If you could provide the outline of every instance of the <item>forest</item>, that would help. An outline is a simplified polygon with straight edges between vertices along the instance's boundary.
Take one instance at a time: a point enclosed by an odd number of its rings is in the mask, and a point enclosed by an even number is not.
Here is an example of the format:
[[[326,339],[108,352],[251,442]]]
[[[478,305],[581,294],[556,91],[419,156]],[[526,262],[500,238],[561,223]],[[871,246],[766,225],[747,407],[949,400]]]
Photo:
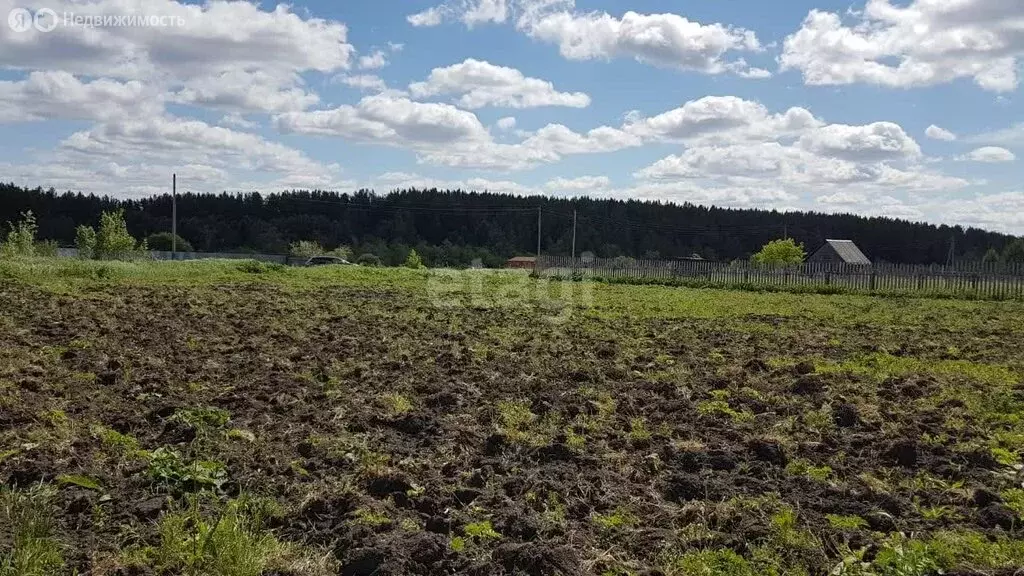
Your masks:
[[[537,249],[538,214],[541,222],[540,246],[544,254],[569,255],[572,249],[574,211],[576,220],[575,248],[578,254],[588,250],[600,257],[675,258],[697,255],[710,260],[746,259],[772,238],[791,237],[812,252],[828,238],[853,239],[872,261],[921,264],[944,264],[952,257],[958,262],[981,260],[988,250],[1003,251],[1015,237],[979,229],[911,222],[898,219],[852,215],[723,208],[633,200],[533,197],[451,190],[398,190],[382,195],[366,189],[347,194],[328,191],[286,191],[278,193],[210,194],[183,193],[177,196],[178,232],[196,251],[286,253],[293,242],[313,240],[328,249],[345,245],[357,253],[374,253],[387,263],[401,261],[413,246],[429,265],[465,265],[477,258],[494,267],[513,255],[533,254]],[[0,184],[0,223],[13,222],[28,210],[37,218],[40,238],[73,247],[77,225],[95,226],[104,211],[123,210],[130,233],[138,239],[171,230],[172,198],[169,194],[137,199],[125,199]]]

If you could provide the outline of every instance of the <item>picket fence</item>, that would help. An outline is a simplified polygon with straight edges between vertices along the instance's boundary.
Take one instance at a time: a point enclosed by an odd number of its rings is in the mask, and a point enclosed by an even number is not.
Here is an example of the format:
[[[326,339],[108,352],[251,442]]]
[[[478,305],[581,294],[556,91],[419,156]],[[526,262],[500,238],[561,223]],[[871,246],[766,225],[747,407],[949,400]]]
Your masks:
[[[547,277],[558,276],[567,277],[582,276],[606,280],[633,281],[638,283],[697,284],[714,286],[775,287],[779,288],[802,287],[809,290],[850,292],[964,296],[991,299],[1009,299],[1024,298],[1024,264],[968,263],[954,266],[889,264],[856,265],[828,262],[811,262],[795,266],[781,267],[764,266],[749,262],[718,262],[694,260],[648,260],[623,258],[583,260],[560,256],[542,256],[537,263],[537,273]]]

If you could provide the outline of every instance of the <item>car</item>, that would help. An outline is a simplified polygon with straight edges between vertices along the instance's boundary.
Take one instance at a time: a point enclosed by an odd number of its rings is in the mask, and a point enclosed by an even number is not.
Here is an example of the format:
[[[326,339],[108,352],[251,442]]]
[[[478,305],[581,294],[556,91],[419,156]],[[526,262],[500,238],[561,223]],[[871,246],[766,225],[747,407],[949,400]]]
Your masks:
[[[342,265],[351,265],[351,263],[343,258],[332,256],[315,256],[306,261],[305,266]]]

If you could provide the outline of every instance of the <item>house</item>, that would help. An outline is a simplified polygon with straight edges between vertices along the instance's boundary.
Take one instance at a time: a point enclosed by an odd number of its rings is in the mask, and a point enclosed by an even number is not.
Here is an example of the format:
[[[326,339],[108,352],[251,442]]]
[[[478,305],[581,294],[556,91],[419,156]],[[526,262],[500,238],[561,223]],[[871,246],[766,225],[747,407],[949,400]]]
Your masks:
[[[872,263],[857,246],[852,240],[847,240],[827,239],[824,244],[807,258],[807,262],[833,262],[854,265],[869,265]]]
[[[506,268],[525,269],[534,269],[536,265],[536,257],[528,256],[517,256],[508,260],[506,264]]]

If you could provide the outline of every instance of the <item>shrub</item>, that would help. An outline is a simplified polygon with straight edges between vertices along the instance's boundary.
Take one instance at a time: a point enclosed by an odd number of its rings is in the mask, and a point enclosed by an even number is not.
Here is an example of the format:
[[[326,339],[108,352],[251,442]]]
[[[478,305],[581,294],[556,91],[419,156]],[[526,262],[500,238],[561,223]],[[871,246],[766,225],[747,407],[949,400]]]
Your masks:
[[[165,251],[172,251],[172,248],[181,252],[190,252],[194,251],[193,246],[186,240],[179,235],[176,235],[169,232],[160,232],[151,235],[146,238],[146,244],[150,250]]]
[[[75,244],[78,251],[78,257],[85,259],[90,259],[95,257],[96,241],[96,232],[92,227],[85,225],[79,225],[76,229],[76,235]]]
[[[774,240],[765,245],[752,259],[755,263],[769,265],[781,266],[799,264],[803,262],[806,256],[803,244],[798,244],[791,238]]]
[[[369,266],[376,267],[381,265],[381,260],[376,254],[370,253],[364,253],[357,258],[357,263],[364,266]]]
[[[92,257],[98,259],[119,259],[124,260],[142,257],[149,250],[145,241],[137,244],[135,238],[128,232],[123,210],[109,212],[104,212],[101,216],[101,223],[98,231],[92,233],[94,237],[93,247],[90,252]],[[79,239],[86,243],[91,233],[79,228],[76,235],[76,243]]]
[[[407,268],[418,269],[425,268],[425,267],[419,255],[415,249],[411,249],[403,265]]]
[[[291,256],[303,258],[310,258],[316,256],[324,255],[324,249],[318,242],[303,240],[291,244],[289,248],[289,253]]]
[[[0,244],[0,254],[7,258],[18,257],[30,257],[35,255],[37,226],[35,218],[30,210],[22,214],[22,218],[17,224],[10,224],[11,228],[4,243]]]

